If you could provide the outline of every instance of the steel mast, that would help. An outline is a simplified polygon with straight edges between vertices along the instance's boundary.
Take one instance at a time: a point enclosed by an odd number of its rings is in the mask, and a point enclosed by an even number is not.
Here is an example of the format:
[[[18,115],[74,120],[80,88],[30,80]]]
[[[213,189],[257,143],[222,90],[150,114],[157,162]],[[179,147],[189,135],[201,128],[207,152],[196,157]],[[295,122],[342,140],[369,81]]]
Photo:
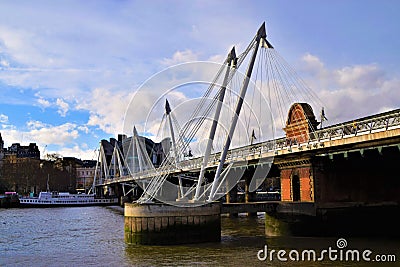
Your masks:
[[[212,146],[214,139],[217,126],[225,94],[229,76],[231,68],[236,66],[236,62],[237,60],[234,46],[228,55],[227,62],[226,71],[219,95],[218,101],[211,128],[202,164],[199,176],[195,194],[193,201],[198,201],[200,193],[201,185],[203,182],[205,170],[208,163],[209,158],[211,151]]]
[[[208,201],[213,201],[216,191],[217,187],[217,183],[219,182],[221,174],[231,142],[241,110],[247,90],[250,79],[254,65],[256,57],[261,40],[266,38],[265,21],[259,29],[256,35],[255,40],[255,46],[254,51],[247,70],[245,78],[243,82],[239,97],[236,106],[235,113],[233,116],[229,131],[221,155],[219,164],[217,169],[209,196]]]

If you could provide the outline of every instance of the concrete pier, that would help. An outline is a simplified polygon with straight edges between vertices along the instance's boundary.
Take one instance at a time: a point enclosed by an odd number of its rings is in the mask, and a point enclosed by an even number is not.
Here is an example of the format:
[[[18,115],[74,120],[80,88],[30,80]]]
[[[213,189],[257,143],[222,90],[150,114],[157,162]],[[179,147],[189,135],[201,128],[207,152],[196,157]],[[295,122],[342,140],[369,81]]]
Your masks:
[[[194,243],[209,242],[219,242],[221,239],[221,203],[211,203],[203,206],[191,207],[178,207],[160,203],[139,204],[131,203],[125,203],[125,210],[124,214],[125,218],[125,241],[132,244],[151,245],[168,245]]]

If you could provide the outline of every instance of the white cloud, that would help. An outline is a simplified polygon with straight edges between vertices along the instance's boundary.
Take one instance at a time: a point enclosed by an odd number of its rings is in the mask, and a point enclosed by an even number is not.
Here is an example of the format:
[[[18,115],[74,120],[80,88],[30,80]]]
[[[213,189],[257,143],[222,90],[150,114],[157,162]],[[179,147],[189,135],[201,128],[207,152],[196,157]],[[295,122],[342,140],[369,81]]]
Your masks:
[[[7,67],[11,66],[9,65],[11,64],[7,61],[3,59],[1,59],[0,62],[0,66]]]
[[[400,86],[400,80],[395,78],[391,78],[376,64],[372,64],[348,66],[342,67],[338,69],[328,69],[318,57],[313,55],[308,54],[301,59],[305,64],[302,70],[307,76],[306,81],[317,95],[321,98],[324,103],[326,113],[330,123],[337,123],[377,113],[391,109],[398,108],[400,104],[400,93],[398,89]]]
[[[58,107],[59,108],[57,112],[63,117],[65,117],[69,109],[69,104],[67,103],[63,100],[59,98],[57,98],[56,103],[56,104]]]
[[[25,138],[28,138],[42,144],[51,144],[64,145],[69,143],[74,140],[75,140],[79,137],[79,133],[76,124],[71,123],[67,123],[55,126],[46,124],[42,122],[36,121],[28,121],[27,125],[30,131],[25,133]]]
[[[87,134],[89,133],[89,128],[86,126],[82,125],[77,127],[78,130]]]
[[[139,132],[143,130],[142,126],[146,125],[146,132],[150,131],[152,135],[157,135],[157,126],[165,111],[165,99],[168,99],[172,108],[185,103],[185,107],[181,109],[180,113],[176,115],[188,118],[193,111],[198,101],[198,98],[202,96],[209,85],[213,80],[221,65],[210,62],[193,62],[185,64],[180,64],[167,68],[148,79],[133,96],[132,100],[128,104],[128,108],[124,122],[124,133],[132,133],[133,124],[137,127]],[[221,76],[217,83],[224,78]],[[185,123],[181,119],[179,123]]]
[[[28,128],[29,129],[33,130],[36,129],[48,127],[49,126],[44,123],[40,121],[32,120],[31,120],[26,123],[26,124]]]
[[[359,87],[364,90],[373,89],[381,86],[382,80],[384,77],[384,75],[377,65],[358,65],[354,66],[350,66],[332,72],[337,77],[337,81],[340,86],[347,87]]]
[[[37,99],[37,102],[41,107],[46,108],[51,106],[51,103],[49,101],[42,98],[38,98],[40,99]]]
[[[28,143],[35,142],[38,146],[43,158],[45,154],[52,153],[56,153],[65,156],[71,156],[83,159],[97,159],[94,148],[89,147],[86,143],[79,143],[80,133],[84,132],[88,134],[89,130],[87,126],[80,126],[72,123],[68,123],[57,125],[50,125],[40,121],[31,120],[26,123],[27,129],[28,130],[22,131],[13,127],[4,128],[1,132],[6,147],[11,145],[13,143],[20,143],[25,146]]]
[[[48,148],[53,147],[60,148],[56,151],[45,150],[47,151],[44,153],[58,153],[64,156],[74,156],[78,155],[86,156],[90,150],[87,145],[78,144],[78,140],[81,132],[86,129],[72,123],[68,123],[57,125],[52,125],[39,121],[31,120],[26,123],[27,129],[23,131],[14,127],[9,127],[2,130],[1,134],[7,146],[9,146],[13,143],[19,143],[24,144],[33,142],[37,144],[42,153],[45,146]],[[64,154],[60,152],[68,152],[71,154]],[[72,149],[71,144],[75,144]]]
[[[49,125],[45,123],[39,121],[35,121],[31,120],[26,123],[27,127],[27,131],[18,131],[15,129],[7,129],[4,131],[5,141],[9,143],[20,142],[24,142],[26,139],[29,142],[35,142],[41,144],[48,144],[65,145],[79,137],[79,133],[77,129],[77,125],[71,123],[67,123],[59,125]]]
[[[4,25],[0,25],[0,44],[3,44],[2,50],[6,51],[15,61],[26,66],[44,67],[55,66],[59,66],[61,63],[59,58],[51,57],[50,53],[54,48],[52,49],[50,44],[44,42],[43,36],[38,35],[36,31],[28,30],[28,27],[22,28],[12,27]],[[47,47],[48,50],[43,50],[42,47]],[[6,65],[9,67],[10,63]]]
[[[316,56],[312,55],[309,52],[302,57],[302,60],[305,64],[306,69],[311,72],[318,73],[325,71],[323,62]]]
[[[222,55],[215,55],[211,56],[208,60],[209,61],[218,63],[222,64],[225,61],[226,57],[225,55],[225,57]]]
[[[55,150],[48,150],[45,152],[50,154],[54,153],[58,153],[64,157],[71,157],[71,156],[84,160],[97,160],[97,153],[99,152],[94,149],[88,149],[86,144],[86,147],[84,143],[79,145],[75,145],[72,147],[65,147]]]
[[[114,91],[110,89],[102,88],[97,88],[91,91],[91,97],[87,99],[80,99],[76,106],[76,109],[82,109],[90,111],[90,115],[89,119],[87,123],[88,126],[97,126],[106,133],[111,134],[122,133],[123,122],[126,110],[128,105],[131,98],[132,93],[128,92],[120,91]]]
[[[3,114],[0,114],[0,123],[7,123],[8,121],[8,116]]]
[[[198,59],[198,55],[190,50],[188,49],[183,51],[178,51],[173,54],[172,58],[164,58],[162,62],[160,62],[164,65],[170,66],[175,65],[180,63],[184,63],[188,62],[197,61]]]

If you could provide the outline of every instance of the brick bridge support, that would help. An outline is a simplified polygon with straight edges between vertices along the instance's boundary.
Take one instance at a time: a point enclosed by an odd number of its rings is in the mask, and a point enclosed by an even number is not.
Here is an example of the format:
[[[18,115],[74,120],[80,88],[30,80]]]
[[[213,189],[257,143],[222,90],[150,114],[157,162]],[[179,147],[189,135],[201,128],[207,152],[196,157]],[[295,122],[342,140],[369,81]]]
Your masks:
[[[276,157],[274,163],[280,169],[281,189],[281,202],[272,210],[266,211],[266,235],[274,236],[279,235],[322,235],[335,236],[339,235],[358,236],[400,236],[400,219],[395,214],[400,214],[400,137],[389,137],[378,141],[372,138],[369,143],[345,145],[338,147],[322,149],[315,153],[305,151]],[[310,107],[305,104],[294,104],[289,112],[288,121],[285,129],[288,142],[294,145],[300,140],[305,143],[313,135],[310,126],[315,119]]]

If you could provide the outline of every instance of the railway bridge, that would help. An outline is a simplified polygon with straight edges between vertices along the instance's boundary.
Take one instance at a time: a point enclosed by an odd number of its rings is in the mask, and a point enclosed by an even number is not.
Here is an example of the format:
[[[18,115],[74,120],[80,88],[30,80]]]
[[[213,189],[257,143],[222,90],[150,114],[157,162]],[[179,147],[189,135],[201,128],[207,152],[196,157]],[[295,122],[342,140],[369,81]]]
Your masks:
[[[321,123],[327,120],[322,107],[320,119],[315,116],[312,106],[317,104],[298,100],[297,90],[312,100],[318,99],[279,55],[266,38],[266,32],[264,23],[244,52],[237,57],[233,47],[210,86],[204,99],[211,99],[210,103],[201,101],[182,128],[177,124],[179,112],[171,107],[169,101],[165,100],[163,120],[167,134],[158,145],[144,137],[133,127],[132,136],[123,139],[107,153],[105,146],[100,146],[99,164],[94,186],[100,195],[106,191],[118,195],[125,204],[125,237],[128,242],[146,244],[187,243],[220,240],[220,213],[231,214],[265,212],[266,235],[344,234],[365,235],[400,234],[398,227],[400,221],[393,214],[399,212],[400,194],[400,109],[394,110],[323,127]],[[276,138],[273,123],[279,114],[286,113],[282,127],[282,138]],[[238,76],[240,65],[245,61],[249,64],[244,75]],[[237,134],[243,130],[246,142],[240,142]],[[264,77],[259,70],[266,72],[267,81],[261,82],[259,77]],[[198,154],[190,148],[195,145],[202,148]],[[251,82],[253,69],[257,69],[255,82]],[[254,99],[263,99],[267,99],[257,105]],[[242,79],[235,87],[236,75]],[[238,121],[244,121],[245,127],[240,128]],[[227,102],[232,103],[231,107],[224,109]],[[210,97],[210,92],[216,92],[214,97]],[[269,185],[274,185],[273,191],[269,190]],[[245,101],[246,94],[252,99]],[[260,60],[256,60],[259,49]],[[273,99],[279,102],[274,106]],[[288,107],[284,113],[282,107]],[[258,123],[251,123],[252,118]]]

